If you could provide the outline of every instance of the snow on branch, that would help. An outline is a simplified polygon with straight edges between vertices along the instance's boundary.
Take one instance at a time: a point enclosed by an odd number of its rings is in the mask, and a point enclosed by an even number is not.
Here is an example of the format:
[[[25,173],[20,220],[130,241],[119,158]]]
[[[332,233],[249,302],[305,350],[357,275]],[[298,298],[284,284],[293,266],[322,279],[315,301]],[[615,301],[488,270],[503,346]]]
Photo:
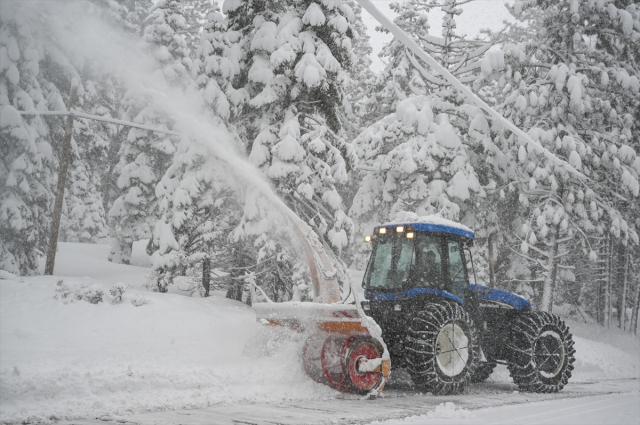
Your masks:
[[[31,110],[29,111],[18,111],[20,115],[37,115],[60,116],[69,116],[89,119],[122,125],[138,128],[146,130],[180,136],[179,132],[148,126],[126,121],[83,113],[72,111],[41,111]]]
[[[566,169],[581,179],[587,180],[587,177],[581,173],[568,163],[559,158],[539,143],[533,140],[530,136],[500,114],[483,101],[446,69],[441,65],[430,55],[419,47],[416,42],[388,18],[380,12],[371,0],[357,0],[358,3],[366,10],[384,27],[390,32],[417,56],[439,73],[453,86],[466,96],[470,101],[478,106],[486,112],[495,120],[501,123],[503,127],[508,129],[518,136],[518,142],[522,144],[526,144],[538,153],[541,153],[557,165]]]

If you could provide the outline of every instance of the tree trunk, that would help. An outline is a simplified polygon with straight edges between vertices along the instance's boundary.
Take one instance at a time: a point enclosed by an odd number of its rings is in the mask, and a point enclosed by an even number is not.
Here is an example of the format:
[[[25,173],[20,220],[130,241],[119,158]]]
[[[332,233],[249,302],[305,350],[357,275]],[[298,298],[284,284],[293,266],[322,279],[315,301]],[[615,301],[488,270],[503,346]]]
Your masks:
[[[225,297],[235,300],[242,301],[243,284],[242,277],[244,273],[245,262],[243,261],[242,250],[242,245],[240,244],[232,248],[231,255],[231,264],[233,268],[230,271],[230,276],[231,280]]]
[[[69,163],[71,156],[71,142],[74,116],[68,115],[66,123],[62,154],[60,160],[56,196],[50,230],[50,234],[44,274],[47,275],[52,275],[54,270],[55,261],[63,201]],[[78,98],[77,92],[78,88],[75,78],[72,82],[71,93],[68,108],[69,112],[74,108]]]
[[[636,285],[633,306],[631,319],[630,326],[630,330],[632,330],[634,334],[637,334],[638,318],[638,314],[640,307],[640,270],[636,269],[635,277],[635,281]],[[634,268],[634,264],[632,264],[632,271]]]
[[[209,297],[210,287],[210,259],[206,257],[203,261],[202,281],[202,285],[204,289],[204,297]]]
[[[610,320],[611,302],[610,298],[611,276],[611,258],[612,254],[611,249],[612,246],[611,235],[607,233],[606,244],[605,274],[604,291],[603,326],[608,328],[610,325]]]
[[[559,249],[559,244],[558,242],[560,230],[560,226],[559,224],[555,226],[551,244],[551,256],[548,258],[551,266],[546,278],[545,279],[543,289],[543,293],[540,310],[544,312],[552,312],[553,304],[553,295],[555,287],[558,265],[558,260],[557,256]]]
[[[620,303],[619,328],[626,330],[626,295],[628,284],[628,274],[629,252],[629,245],[627,244],[625,251],[625,256],[623,285]]]

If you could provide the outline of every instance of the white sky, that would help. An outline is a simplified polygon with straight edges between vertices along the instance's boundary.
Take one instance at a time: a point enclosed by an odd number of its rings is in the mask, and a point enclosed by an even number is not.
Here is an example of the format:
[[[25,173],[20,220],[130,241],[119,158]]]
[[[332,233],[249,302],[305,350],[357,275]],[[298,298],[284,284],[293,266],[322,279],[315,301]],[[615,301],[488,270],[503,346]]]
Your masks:
[[[512,17],[504,6],[505,1],[501,0],[477,0],[462,6],[464,12],[456,18],[457,29],[460,34],[465,34],[472,38],[479,34],[480,30],[485,28],[489,28],[495,31],[500,30],[503,26],[503,20],[513,21]],[[372,66],[374,71],[381,71],[385,66],[378,57],[383,45],[391,40],[391,35],[381,33],[374,30],[379,23],[365,11],[363,11],[363,20],[368,29],[371,38],[370,42],[373,48],[372,58],[374,62]],[[434,10],[430,15],[430,33],[437,36],[441,35],[441,23],[442,13],[438,10]],[[398,2],[396,0],[372,0],[375,5],[385,14],[393,19],[395,15],[389,8],[390,3]],[[509,0],[508,3],[512,3],[514,0]]]

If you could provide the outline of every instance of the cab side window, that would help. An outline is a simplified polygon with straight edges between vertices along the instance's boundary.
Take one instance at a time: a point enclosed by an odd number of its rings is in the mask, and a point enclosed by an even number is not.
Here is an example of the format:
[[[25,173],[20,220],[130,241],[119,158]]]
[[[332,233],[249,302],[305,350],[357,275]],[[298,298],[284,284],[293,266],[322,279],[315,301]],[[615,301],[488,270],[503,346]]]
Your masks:
[[[466,269],[462,254],[462,247],[460,241],[448,241],[447,246],[449,258],[449,277],[451,284],[451,292],[455,295],[463,299],[466,287],[468,286],[468,280],[466,274]]]
[[[438,289],[444,289],[444,282],[442,270],[442,260],[440,239],[435,237],[428,236],[417,239],[412,261],[412,278],[414,287],[418,287]]]

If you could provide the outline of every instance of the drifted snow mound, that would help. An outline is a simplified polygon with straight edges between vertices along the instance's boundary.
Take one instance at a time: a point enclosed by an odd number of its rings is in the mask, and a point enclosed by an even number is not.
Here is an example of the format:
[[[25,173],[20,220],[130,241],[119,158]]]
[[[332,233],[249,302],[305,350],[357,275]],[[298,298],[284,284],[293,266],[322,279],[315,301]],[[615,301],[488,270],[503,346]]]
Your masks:
[[[307,378],[299,361],[299,346],[294,339],[283,339],[276,348],[268,350],[269,357],[244,355],[245,348],[260,329],[249,306],[217,296],[204,299],[129,290],[124,294],[125,299],[143,295],[151,303],[136,307],[131,302],[93,304],[80,300],[70,303],[54,298],[58,277],[24,278],[22,282],[5,278],[0,286],[0,412],[1,423],[50,421],[62,418],[101,417],[151,410],[203,407],[222,403],[265,402],[287,399],[315,399],[335,396],[336,392]],[[62,278],[73,283],[74,278]]]
[[[613,325],[609,329],[596,324],[587,324],[578,321],[566,320],[574,337],[576,353],[576,361],[573,376],[569,382],[584,382],[611,379],[635,379],[640,378],[640,338],[622,330]]]

